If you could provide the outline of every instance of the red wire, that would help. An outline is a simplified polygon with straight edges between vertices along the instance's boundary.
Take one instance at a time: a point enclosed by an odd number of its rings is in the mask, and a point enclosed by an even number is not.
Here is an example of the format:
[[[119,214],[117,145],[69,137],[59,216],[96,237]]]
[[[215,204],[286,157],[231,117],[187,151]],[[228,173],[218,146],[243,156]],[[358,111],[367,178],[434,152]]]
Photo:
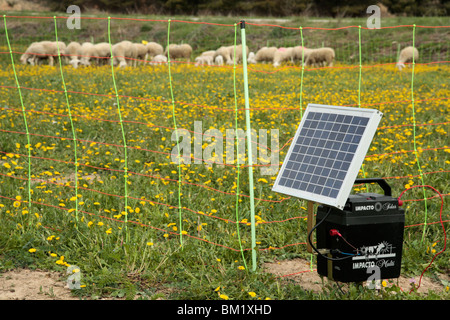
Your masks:
[[[443,249],[434,255],[432,259],[428,265],[423,271],[420,277],[418,286],[415,288],[411,289],[410,293],[415,290],[418,290],[421,284],[421,281],[424,274],[428,269],[431,265],[437,256],[442,253],[446,250],[446,246],[447,238],[446,232],[442,218],[442,216],[444,201],[442,194],[437,190],[435,188],[428,185],[416,185],[418,186],[413,186],[403,191],[398,198],[398,200],[400,200],[403,194],[408,190],[419,187],[427,187],[432,189],[433,190],[440,196],[441,200],[440,217],[440,221],[442,228],[444,232],[444,245]]]
[[[358,249],[350,243],[339,233],[338,232],[339,237],[344,241],[350,246],[358,252]]]

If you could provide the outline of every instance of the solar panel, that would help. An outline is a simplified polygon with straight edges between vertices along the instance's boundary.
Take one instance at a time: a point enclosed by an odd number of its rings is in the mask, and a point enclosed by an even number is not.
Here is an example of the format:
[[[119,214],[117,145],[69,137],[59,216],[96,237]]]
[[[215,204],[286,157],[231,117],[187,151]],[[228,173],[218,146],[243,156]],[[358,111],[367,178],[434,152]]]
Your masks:
[[[372,109],[309,104],[301,121],[273,187],[273,191],[331,206],[342,209],[347,199],[382,116],[382,112]]]

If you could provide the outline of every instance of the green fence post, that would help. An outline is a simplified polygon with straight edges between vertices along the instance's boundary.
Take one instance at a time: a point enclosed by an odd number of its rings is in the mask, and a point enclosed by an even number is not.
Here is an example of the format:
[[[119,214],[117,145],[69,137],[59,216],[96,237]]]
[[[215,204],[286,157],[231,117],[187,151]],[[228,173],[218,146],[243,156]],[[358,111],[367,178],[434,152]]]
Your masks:
[[[247,70],[246,43],[245,26],[245,22],[243,19],[241,22],[242,54],[243,64],[244,86],[245,108],[246,123],[247,143],[248,152],[247,153],[249,164],[248,168],[249,170],[249,193],[250,199],[251,221],[251,235],[252,265],[252,270],[255,271],[256,269],[256,241],[255,218],[254,193],[253,174],[252,146],[251,135],[250,113],[249,106],[248,81]]]

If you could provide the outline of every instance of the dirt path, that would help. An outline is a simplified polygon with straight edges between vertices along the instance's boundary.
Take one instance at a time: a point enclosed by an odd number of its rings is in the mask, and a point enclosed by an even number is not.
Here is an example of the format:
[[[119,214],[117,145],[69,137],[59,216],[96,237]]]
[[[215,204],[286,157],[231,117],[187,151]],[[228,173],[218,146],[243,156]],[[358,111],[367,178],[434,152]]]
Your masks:
[[[79,298],[72,295],[71,290],[67,287],[66,277],[61,273],[38,270],[21,269],[17,269],[0,274],[0,300],[79,300]],[[306,290],[310,290],[314,292],[318,292],[322,291],[322,280],[315,270],[311,272],[310,266],[308,261],[303,259],[293,259],[279,262],[267,263],[262,266],[266,272],[270,272],[281,279],[286,279],[293,280]],[[445,290],[443,285],[428,278],[423,277],[418,292],[425,294],[430,290],[439,293]],[[412,279],[402,276],[398,280],[399,287],[404,291],[410,290],[413,279],[418,284],[419,278]],[[324,279],[324,285],[328,281]],[[448,280],[447,277],[442,277]]]
[[[72,296],[71,291],[67,286],[66,280],[62,276],[60,273],[37,270],[21,269],[10,271],[4,273],[0,273],[0,300],[79,300],[79,298]]]

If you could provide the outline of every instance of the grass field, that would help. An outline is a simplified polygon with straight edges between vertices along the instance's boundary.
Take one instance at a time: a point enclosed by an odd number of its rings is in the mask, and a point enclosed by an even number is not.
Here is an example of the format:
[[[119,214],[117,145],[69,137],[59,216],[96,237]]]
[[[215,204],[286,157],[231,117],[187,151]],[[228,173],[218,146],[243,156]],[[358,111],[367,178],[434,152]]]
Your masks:
[[[194,121],[201,121],[203,132],[212,128],[224,133],[228,129],[245,128],[243,66],[199,67],[184,63],[171,63],[170,70],[167,65],[114,69],[114,84],[110,65],[75,69],[63,64],[63,83],[60,67],[14,65],[21,89],[19,96],[4,32],[0,60],[0,176],[0,271],[18,267],[42,268],[65,271],[69,265],[76,265],[82,272],[81,287],[73,293],[80,296],[113,296],[182,299],[449,299],[449,288],[423,296],[399,290],[393,283],[379,292],[348,284],[345,296],[332,286],[317,294],[306,291],[298,284],[282,282],[258,268],[251,272],[251,245],[248,172],[245,166],[192,163],[179,166],[171,161],[174,127],[188,129],[194,138]],[[417,278],[445,244],[439,213],[441,201],[431,188],[408,188],[424,184],[431,186],[444,195],[443,219],[448,230],[449,156],[449,66],[448,29],[418,29],[416,42],[429,50],[414,68],[414,79],[410,67],[401,72],[395,68],[396,46],[392,46],[394,35],[389,28],[383,37],[364,37],[367,48],[359,65],[357,29],[344,30],[346,38],[328,36],[335,31],[310,30],[304,35],[307,43],[316,34],[317,46],[340,44],[334,68],[305,68],[289,65],[275,70],[271,65],[249,65],[249,88],[252,129],[279,129],[280,161],[284,158],[307,103],[376,108],[385,114],[359,173],[368,177],[386,177],[396,196],[408,189],[402,197],[406,214],[402,274]],[[261,165],[254,169],[258,266],[266,261],[311,258],[306,251],[306,202],[271,192],[276,175],[261,175]],[[233,43],[234,27],[226,27],[177,23],[170,41],[199,39],[194,48],[198,52],[216,47],[218,40],[204,34],[218,35],[214,30],[227,30],[227,38]],[[301,41],[297,30],[295,39],[286,29],[250,25],[247,33],[250,50],[275,38]],[[439,281],[450,274],[449,255],[446,251],[436,256],[426,275]],[[138,30],[167,42],[167,23],[132,21]],[[18,24],[9,29],[12,50],[19,53],[30,40]],[[87,25],[76,36],[85,37],[100,21],[83,20]],[[61,28],[57,33],[66,42],[75,35]],[[412,28],[407,28],[400,33],[403,38],[412,41]],[[35,28],[48,28],[46,37],[54,36],[47,20]],[[203,150],[216,145],[203,137]],[[365,192],[365,186],[356,186],[354,192]],[[13,56],[16,63],[21,55],[16,52]],[[377,192],[375,185],[369,191]]]

